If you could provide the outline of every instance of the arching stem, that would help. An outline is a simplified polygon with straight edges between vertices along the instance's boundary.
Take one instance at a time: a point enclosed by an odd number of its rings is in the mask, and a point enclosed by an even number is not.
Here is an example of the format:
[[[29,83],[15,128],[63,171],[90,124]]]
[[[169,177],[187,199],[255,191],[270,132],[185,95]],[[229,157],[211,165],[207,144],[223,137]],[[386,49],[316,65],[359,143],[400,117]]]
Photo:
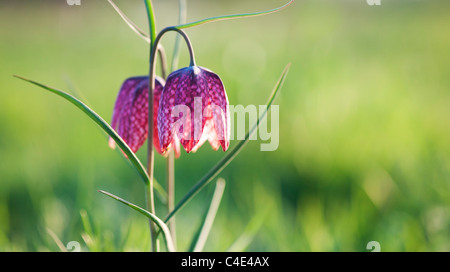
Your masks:
[[[192,45],[186,33],[182,30],[172,27],[167,27],[162,30],[151,44],[150,55],[149,82],[148,109],[153,109],[154,105],[153,96],[153,91],[155,87],[156,65],[156,55],[158,51],[161,52],[158,46],[161,39],[168,31],[175,31],[183,37],[187,45],[190,56],[190,66],[195,66],[195,57]],[[147,187],[146,194],[147,210],[155,215],[155,210],[153,188],[154,164],[153,137],[154,124],[153,119],[153,110],[149,110],[148,123],[148,142],[147,159],[148,157],[147,167],[148,175],[150,179],[150,183]],[[150,227],[152,243],[152,251],[157,251],[157,237],[155,223],[150,222]]]

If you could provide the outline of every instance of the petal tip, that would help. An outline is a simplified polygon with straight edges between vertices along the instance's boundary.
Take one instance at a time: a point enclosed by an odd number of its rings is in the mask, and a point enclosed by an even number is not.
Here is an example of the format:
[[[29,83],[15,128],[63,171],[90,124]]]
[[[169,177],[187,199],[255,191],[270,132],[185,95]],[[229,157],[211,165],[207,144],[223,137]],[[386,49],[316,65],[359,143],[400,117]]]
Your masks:
[[[116,145],[115,141],[110,137],[108,143],[108,144],[111,149],[115,149]]]

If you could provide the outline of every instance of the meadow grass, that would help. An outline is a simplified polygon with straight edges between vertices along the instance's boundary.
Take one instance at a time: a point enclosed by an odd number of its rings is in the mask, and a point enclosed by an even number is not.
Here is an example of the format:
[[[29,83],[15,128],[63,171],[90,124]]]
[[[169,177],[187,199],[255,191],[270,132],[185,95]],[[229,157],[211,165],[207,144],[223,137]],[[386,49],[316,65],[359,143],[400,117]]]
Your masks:
[[[380,7],[369,7],[365,1],[350,1],[296,1],[291,8],[270,16],[210,24],[187,30],[196,51],[197,64],[214,70],[224,81],[231,104],[264,104],[281,71],[289,61],[292,65],[283,89],[275,103],[280,105],[280,145],[276,152],[259,152],[261,141],[251,141],[239,155],[220,175],[228,182],[206,246],[206,251],[365,251],[368,241],[379,241],[382,251],[449,251],[450,239],[450,74],[450,36],[446,28],[450,23],[450,18],[446,13],[450,5],[442,1],[383,1]],[[79,241],[84,251],[141,251],[150,249],[147,219],[97,192],[100,188],[144,207],[143,185],[139,177],[119,152],[109,149],[106,135],[76,109],[59,98],[12,77],[16,74],[68,91],[88,104],[106,120],[110,119],[118,89],[125,78],[148,73],[148,45],[129,30],[106,1],[84,1],[80,7],[70,7],[59,1],[24,4],[1,1],[0,10],[0,251],[58,251],[58,246],[46,230],[51,229],[65,245],[70,241]],[[196,153],[187,155],[184,151],[176,163],[176,196],[178,201],[223,155],[222,151],[215,152],[205,145]],[[224,14],[261,10],[277,6],[280,1],[226,1],[220,2],[194,1],[188,4],[188,21]],[[187,249],[211,198],[215,186],[209,184],[177,217],[178,250]],[[158,28],[177,23],[176,1],[154,1]],[[145,10],[141,1],[116,1],[131,18],[145,29]],[[165,160],[156,155],[155,176],[159,182],[165,179]],[[180,65],[188,65],[188,54],[182,46]],[[169,53],[174,35],[170,34],[163,40]],[[156,201],[157,213],[166,214],[164,205]],[[137,156],[145,159],[145,151],[140,151]]]

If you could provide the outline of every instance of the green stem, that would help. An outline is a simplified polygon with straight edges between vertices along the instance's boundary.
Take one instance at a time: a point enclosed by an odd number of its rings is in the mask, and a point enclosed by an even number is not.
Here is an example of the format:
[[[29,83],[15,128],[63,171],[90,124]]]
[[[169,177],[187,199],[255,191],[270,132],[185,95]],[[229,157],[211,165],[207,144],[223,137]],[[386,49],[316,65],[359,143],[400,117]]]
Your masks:
[[[155,214],[154,210],[153,197],[153,191],[150,185],[146,185],[146,190],[145,194],[146,198],[146,208],[150,213]],[[155,226],[151,219],[149,219],[150,232],[151,236],[151,247],[153,252],[157,252],[157,235]]]
[[[181,35],[184,39],[188,48],[190,56],[190,66],[196,66],[195,59],[195,55],[194,53],[192,44],[189,38],[185,32],[184,31],[173,26],[169,27],[167,27],[162,30],[158,35],[155,40],[155,45],[157,45],[164,34],[165,34],[170,31],[174,31]]]
[[[172,212],[175,206],[175,155],[173,149],[169,151],[167,159],[167,207],[168,213]],[[179,59],[180,45],[180,36],[176,35],[175,43],[174,48],[171,66],[171,72],[177,69]],[[187,5],[186,0],[179,0],[179,13],[178,24],[182,24],[186,22],[187,14]],[[169,224],[169,228],[172,235],[172,239],[176,248],[176,244],[176,221],[174,217]]]
[[[149,73],[149,77],[148,114],[148,128],[147,171],[149,178],[149,186],[146,186],[146,208],[150,213],[155,214],[155,210],[153,190],[154,166],[153,135],[153,128],[154,124],[153,119],[153,91],[155,87],[155,68],[154,70],[155,55],[157,51],[157,44],[155,47],[155,35],[156,31],[155,20],[152,3],[151,0],[145,0],[146,5],[149,24],[150,36],[150,56]],[[150,220],[149,221],[151,237],[151,246],[153,252],[157,251],[156,234],[156,228],[154,223]]]
[[[175,158],[174,151],[173,149],[169,151],[167,159],[167,205],[168,213],[169,213],[174,210],[175,204],[175,183],[174,168],[175,168],[174,164]],[[168,226],[172,235],[172,239],[174,242],[175,247],[176,245],[176,226],[175,217],[169,224]]]
[[[150,90],[154,90],[154,85],[156,62],[156,52],[155,48],[158,48],[159,43],[161,39],[164,35],[165,34],[170,31],[174,31],[178,33],[184,38],[188,48],[190,56],[190,66],[194,66],[196,65],[195,61],[195,57],[192,45],[189,38],[183,30],[178,29],[174,27],[167,27],[162,30],[161,31],[156,38],[150,54],[150,67],[149,82]],[[148,134],[149,133],[154,130],[149,130]],[[153,107],[153,101],[151,101],[152,103],[151,107],[152,105]],[[150,99],[150,94],[149,97]],[[150,110],[149,113],[150,115]],[[151,119],[153,118],[148,118]],[[150,124],[150,119],[149,122]]]
[[[164,47],[161,45],[158,46],[159,57],[161,64],[161,75],[163,79],[166,79],[167,75],[167,60]]]
[[[149,95],[148,108],[153,110],[153,91],[155,87],[156,56],[159,43],[161,39],[167,32],[172,31],[178,32],[185,40],[189,50],[190,58],[190,66],[195,66],[195,58],[194,53],[191,42],[185,32],[182,30],[177,29],[173,27],[167,27],[162,30],[158,35],[155,40],[151,49],[150,55],[149,82]],[[148,132],[148,163],[147,167],[148,171],[148,175],[150,179],[150,186],[148,196],[149,194],[148,200],[149,199],[147,207],[150,212],[154,214],[153,187],[153,162],[154,158],[153,145],[153,117],[152,115],[153,111],[149,110],[148,125],[149,123]],[[155,234],[154,232],[155,228],[153,223],[150,224],[152,238],[152,247],[154,250],[156,246],[153,243],[157,236],[159,232]],[[174,199],[174,193],[168,193],[168,197]],[[169,212],[173,210],[174,209],[169,209]],[[172,202],[168,199],[168,203]]]
[[[154,105],[153,96],[153,91],[155,87],[156,57],[158,50],[159,43],[164,34],[170,31],[175,31],[179,33],[185,40],[188,47],[191,59],[190,64],[191,66],[195,66],[195,58],[194,53],[191,42],[185,32],[182,30],[177,29],[173,27],[167,27],[162,30],[154,40],[151,44],[150,53],[149,76],[149,86],[148,105],[148,109],[152,109],[153,109]],[[151,213],[155,214],[153,191],[154,162],[153,139],[153,131],[154,127],[153,116],[153,111],[149,110],[148,123],[148,145],[147,155],[148,159],[147,166],[148,175],[150,180],[150,185],[148,189],[148,203],[147,207]],[[150,228],[152,236],[152,248],[154,252],[157,246],[154,242],[156,241],[155,226],[151,221]],[[149,15],[153,13],[149,11]]]
[[[149,24],[150,48],[153,48],[154,46],[156,35],[156,24],[154,15],[153,8],[151,0],[145,0]]]

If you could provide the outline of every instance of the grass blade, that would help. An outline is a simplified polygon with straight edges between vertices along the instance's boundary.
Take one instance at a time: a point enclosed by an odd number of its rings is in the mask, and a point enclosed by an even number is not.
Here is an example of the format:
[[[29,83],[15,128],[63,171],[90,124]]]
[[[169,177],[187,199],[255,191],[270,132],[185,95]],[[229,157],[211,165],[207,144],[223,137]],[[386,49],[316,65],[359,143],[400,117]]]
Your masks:
[[[269,99],[265,110],[260,116],[256,123],[247,133],[244,140],[241,141],[229,152],[214,166],[202,177],[180,201],[174,209],[174,210],[167,215],[164,221],[166,223],[181,209],[199,192],[221,172],[234,158],[242,149],[248,141],[251,135],[256,132],[256,130],[259,126],[260,122],[264,119],[266,115],[283,84],[289,70],[291,64],[288,64],[283,71],[278,81],[275,86],[271,95]]]
[[[199,252],[203,251],[203,249],[211,229],[212,225],[214,221],[223,195],[226,183],[224,179],[220,178],[217,182],[216,185],[212,200],[203,221],[194,238],[188,251],[195,252]]]
[[[60,250],[62,252],[68,252],[67,248],[64,245],[57,235],[49,228],[47,226],[46,230],[49,235],[53,240]]]
[[[169,252],[174,252],[175,248],[173,243],[171,234],[168,227],[163,221],[153,214],[142,208],[119,197],[105,191],[101,190],[97,191],[108,196],[128,206],[149,218],[151,220],[158,226],[163,233],[164,238],[166,243],[166,247]]]
[[[18,78],[40,87],[49,91],[65,99],[74,105],[82,111],[92,120],[104,131],[110,136],[123,151],[128,157],[130,161],[139,174],[146,185],[150,183],[149,178],[145,169],[137,157],[123,140],[107,122],[94,111],[85,104],[76,98],[71,95],[67,93],[45,85],[23,77],[15,75]],[[154,180],[154,185],[156,190],[160,193],[163,200],[166,194],[163,188]]]
[[[143,31],[133,22],[128,18],[112,0],[108,0],[108,1],[111,5],[121,17],[130,28],[143,39],[147,42],[150,43],[150,37]]]
[[[270,205],[269,208],[260,211],[252,217],[250,221],[245,228],[243,232],[231,246],[227,250],[227,252],[244,252],[254,239],[257,233],[263,225],[263,224],[267,217],[271,214],[273,209]]]
[[[281,10],[285,8],[294,2],[294,0],[290,0],[289,2],[282,6],[269,10],[260,12],[248,13],[238,14],[219,16],[208,18],[193,22],[184,24],[182,24],[175,26],[175,28],[182,29],[197,26],[208,23],[213,22],[225,20],[241,18],[246,17],[251,17],[265,15],[273,13]]]
[[[90,252],[99,252],[101,249],[101,242],[99,233],[98,228],[95,234],[94,232],[89,218],[89,217],[86,210],[82,209],[81,211],[80,209],[80,215],[84,231],[85,232],[81,234],[83,240],[88,248]]]

